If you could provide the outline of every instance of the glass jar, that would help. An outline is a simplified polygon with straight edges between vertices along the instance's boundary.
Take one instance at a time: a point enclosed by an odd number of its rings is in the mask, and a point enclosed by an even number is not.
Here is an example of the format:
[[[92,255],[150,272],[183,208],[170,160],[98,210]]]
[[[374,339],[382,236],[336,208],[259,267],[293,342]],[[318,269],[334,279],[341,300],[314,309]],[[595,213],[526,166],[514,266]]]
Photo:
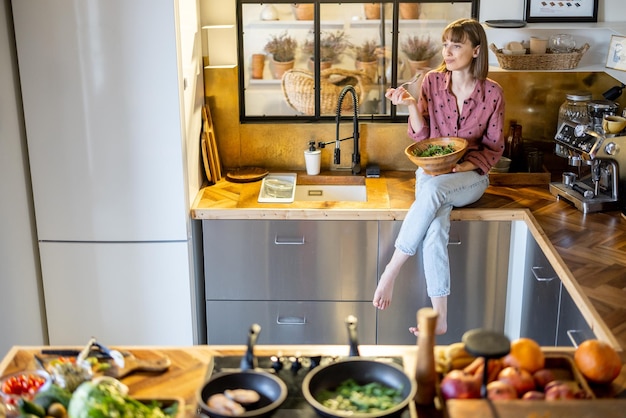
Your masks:
[[[589,116],[587,104],[588,104],[592,97],[591,92],[582,90],[580,91],[571,92],[566,94],[566,99],[559,108],[557,128],[557,133],[564,121],[569,121],[578,124],[589,125]]]

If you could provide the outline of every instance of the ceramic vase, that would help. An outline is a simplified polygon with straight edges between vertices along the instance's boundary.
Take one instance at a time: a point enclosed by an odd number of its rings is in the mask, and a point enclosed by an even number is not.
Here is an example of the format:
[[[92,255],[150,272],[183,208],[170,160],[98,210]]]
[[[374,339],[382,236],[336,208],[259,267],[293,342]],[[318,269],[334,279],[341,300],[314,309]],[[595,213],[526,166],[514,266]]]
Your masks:
[[[278,20],[278,12],[274,5],[270,4],[264,4],[261,10],[260,16],[261,20],[268,21]]]
[[[251,75],[252,79],[262,79],[264,70],[265,58],[266,58],[264,54],[253,54],[251,62]]]

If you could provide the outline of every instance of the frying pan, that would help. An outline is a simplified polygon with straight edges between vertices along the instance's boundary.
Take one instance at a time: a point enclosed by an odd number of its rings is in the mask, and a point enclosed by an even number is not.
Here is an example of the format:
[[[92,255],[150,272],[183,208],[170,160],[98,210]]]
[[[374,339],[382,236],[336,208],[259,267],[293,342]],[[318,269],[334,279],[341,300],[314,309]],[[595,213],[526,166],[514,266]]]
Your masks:
[[[357,321],[354,316],[349,316],[346,320],[350,338],[350,357],[321,367],[317,367],[306,375],[302,384],[302,391],[306,400],[316,411],[321,416],[332,418],[342,417],[361,418],[370,418],[399,416],[416,394],[416,385],[413,379],[409,378],[400,366],[393,363],[377,361],[359,357],[356,333],[356,325]],[[372,413],[363,413],[333,410],[322,405],[317,399],[320,393],[325,390],[334,390],[347,379],[353,379],[360,385],[376,382],[401,391],[403,400],[392,408],[385,411]]]
[[[224,372],[213,375],[207,383],[202,386],[197,395],[201,416],[207,416],[211,418],[228,418],[232,415],[224,415],[210,408],[206,402],[212,395],[222,393],[228,389],[248,389],[256,391],[260,396],[260,400],[254,404],[244,405],[247,411],[237,417],[269,417],[277,410],[287,397],[287,387],[281,379],[267,372],[256,369],[256,361],[253,350],[261,328],[258,324],[253,324],[250,329],[248,337],[248,346],[247,351],[241,361],[241,371]]]

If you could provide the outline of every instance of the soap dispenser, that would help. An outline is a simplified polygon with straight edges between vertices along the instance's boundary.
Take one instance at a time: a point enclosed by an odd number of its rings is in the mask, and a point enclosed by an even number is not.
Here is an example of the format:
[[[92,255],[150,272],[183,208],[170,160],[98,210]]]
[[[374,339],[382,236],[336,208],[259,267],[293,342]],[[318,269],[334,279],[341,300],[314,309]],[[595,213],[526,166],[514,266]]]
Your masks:
[[[320,173],[321,159],[321,150],[316,148],[315,141],[309,141],[309,146],[308,150],[305,150],[304,153],[307,175],[316,175]]]

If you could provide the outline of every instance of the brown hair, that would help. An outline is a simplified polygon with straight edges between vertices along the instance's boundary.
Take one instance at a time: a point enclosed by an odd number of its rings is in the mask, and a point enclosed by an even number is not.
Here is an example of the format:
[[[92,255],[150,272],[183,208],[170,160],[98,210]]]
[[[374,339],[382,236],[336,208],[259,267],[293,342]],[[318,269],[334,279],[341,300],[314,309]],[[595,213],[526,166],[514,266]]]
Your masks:
[[[487,38],[483,27],[477,20],[469,18],[462,18],[450,23],[444,30],[442,34],[442,40],[446,42],[447,38],[453,42],[463,42],[468,39],[473,47],[480,46],[477,57],[472,60],[471,67],[471,71],[475,78],[481,80],[486,79],[489,72]],[[442,72],[446,70],[446,66],[443,60],[437,70]]]

